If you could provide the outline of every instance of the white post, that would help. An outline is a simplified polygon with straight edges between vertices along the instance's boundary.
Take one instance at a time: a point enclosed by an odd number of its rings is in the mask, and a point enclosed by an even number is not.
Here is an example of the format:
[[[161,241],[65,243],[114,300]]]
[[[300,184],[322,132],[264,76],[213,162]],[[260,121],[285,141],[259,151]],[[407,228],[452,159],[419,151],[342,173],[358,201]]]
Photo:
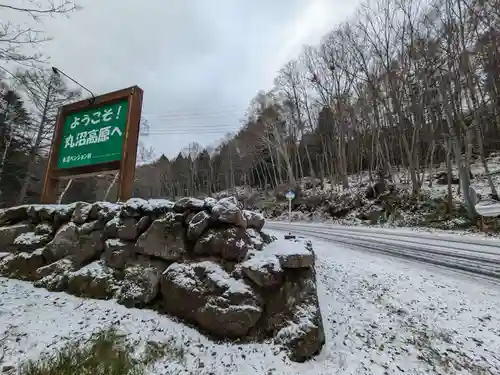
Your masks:
[[[291,223],[291,214],[292,210],[291,209],[291,199],[288,199],[289,203],[289,223]]]

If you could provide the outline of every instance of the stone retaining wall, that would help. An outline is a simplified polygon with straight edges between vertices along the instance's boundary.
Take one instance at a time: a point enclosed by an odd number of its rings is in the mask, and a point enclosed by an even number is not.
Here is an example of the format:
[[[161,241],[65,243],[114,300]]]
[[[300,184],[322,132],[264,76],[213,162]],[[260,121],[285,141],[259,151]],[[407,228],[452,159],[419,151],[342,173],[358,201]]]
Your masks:
[[[263,340],[272,338],[288,350],[290,357],[297,362],[307,360],[319,352],[324,342],[324,333],[317,295],[312,246],[307,242],[278,240],[261,232],[265,222],[261,215],[241,208],[233,197],[218,199],[183,198],[178,201],[132,199],[123,204],[77,202],[69,205],[35,205],[15,207],[0,211],[0,275],[30,281],[36,286],[53,291],[63,291],[81,297],[101,299],[115,299],[121,304],[132,307],[146,307],[179,317],[212,336],[227,339]]]

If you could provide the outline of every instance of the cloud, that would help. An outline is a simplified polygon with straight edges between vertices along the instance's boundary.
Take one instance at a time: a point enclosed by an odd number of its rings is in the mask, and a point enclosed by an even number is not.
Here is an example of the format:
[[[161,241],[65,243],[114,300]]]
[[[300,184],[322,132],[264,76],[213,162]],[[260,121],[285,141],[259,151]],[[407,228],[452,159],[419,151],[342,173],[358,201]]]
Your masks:
[[[299,54],[303,44],[318,43],[322,35],[347,16],[354,8],[355,3],[342,0],[255,0],[251,1],[217,0],[210,1],[194,0],[81,0],[82,10],[68,18],[48,19],[42,26],[55,39],[44,46],[44,52],[50,55],[52,64],[67,73],[98,94],[137,84],[145,91],[143,114],[150,122],[151,135],[142,139],[147,145],[154,147],[157,154],[176,155],[183,147],[194,141],[206,145],[216,142],[227,132],[236,130],[252,97],[261,89],[269,89],[277,71],[285,62]]]

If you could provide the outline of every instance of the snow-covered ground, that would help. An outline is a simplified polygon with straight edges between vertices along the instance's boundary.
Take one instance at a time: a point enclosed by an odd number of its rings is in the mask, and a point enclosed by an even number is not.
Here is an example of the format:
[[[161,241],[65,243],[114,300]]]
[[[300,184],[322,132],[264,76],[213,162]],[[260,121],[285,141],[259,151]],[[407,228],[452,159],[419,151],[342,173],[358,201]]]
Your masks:
[[[139,347],[147,341],[168,342],[172,347],[182,348],[183,358],[168,358],[158,364],[152,373],[157,374],[353,374],[500,374],[500,290],[498,284],[430,266],[352,250],[312,239],[317,256],[318,288],[326,335],[326,343],[321,354],[313,360],[302,364],[292,363],[272,344],[232,344],[212,342],[193,329],[152,311],[126,308],[111,301],[86,300],[60,293],[53,293],[35,288],[28,283],[0,278],[0,357],[3,365],[15,365],[28,358],[37,358],[41,353],[53,351],[71,339],[88,337],[94,331],[114,325],[124,332]]]

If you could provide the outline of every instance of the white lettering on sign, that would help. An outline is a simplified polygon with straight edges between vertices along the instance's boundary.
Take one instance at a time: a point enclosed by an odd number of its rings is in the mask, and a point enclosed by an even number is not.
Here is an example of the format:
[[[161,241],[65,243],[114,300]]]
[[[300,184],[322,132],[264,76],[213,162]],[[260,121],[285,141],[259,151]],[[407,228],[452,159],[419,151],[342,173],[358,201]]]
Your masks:
[[[71,134],[67,135],[64,140],[64,144],[63,148],[71,148],[80,147],[93,144],[106,142],[110,140],[110,137],[117,135],[118,137],[123,135],[122,131],[117,127],[111,128],[111,126],[107,126],[98,130],[96,129],[85,131],[78,132],[75,137]]]
[[[64,157],[62,161],[64,162],[62,163],[68,163],[76,161],[87,160],[91,159],[92,155],[91,153],[86,153],[88,154],[82,154],[71,156]]]
[[[112,120],[113,113],[113,109],[112,108],[110,109],[105,109],[102,117],[102,121],[104,122],[108,122]],[[121,106],[120,107],[121,109]]]
[[[111,135],[113,136],[116,132],[120,137],[122,134],[121,130],[117,127],[116,127],[112,130]]]
[[[72,121],[70,125],[70,129],[74,129],[82,125],[87,126],[90,124],[97,125],[103,122],[108,122],[112,120],[115,114],[113,108],[108,108],[103,110],[99,110],[90,114],[86,114],[80,117],[79,116],[75,116]],[[116,119],[118,119],[121,112],[122,106],[118,106],[116,113]]]

